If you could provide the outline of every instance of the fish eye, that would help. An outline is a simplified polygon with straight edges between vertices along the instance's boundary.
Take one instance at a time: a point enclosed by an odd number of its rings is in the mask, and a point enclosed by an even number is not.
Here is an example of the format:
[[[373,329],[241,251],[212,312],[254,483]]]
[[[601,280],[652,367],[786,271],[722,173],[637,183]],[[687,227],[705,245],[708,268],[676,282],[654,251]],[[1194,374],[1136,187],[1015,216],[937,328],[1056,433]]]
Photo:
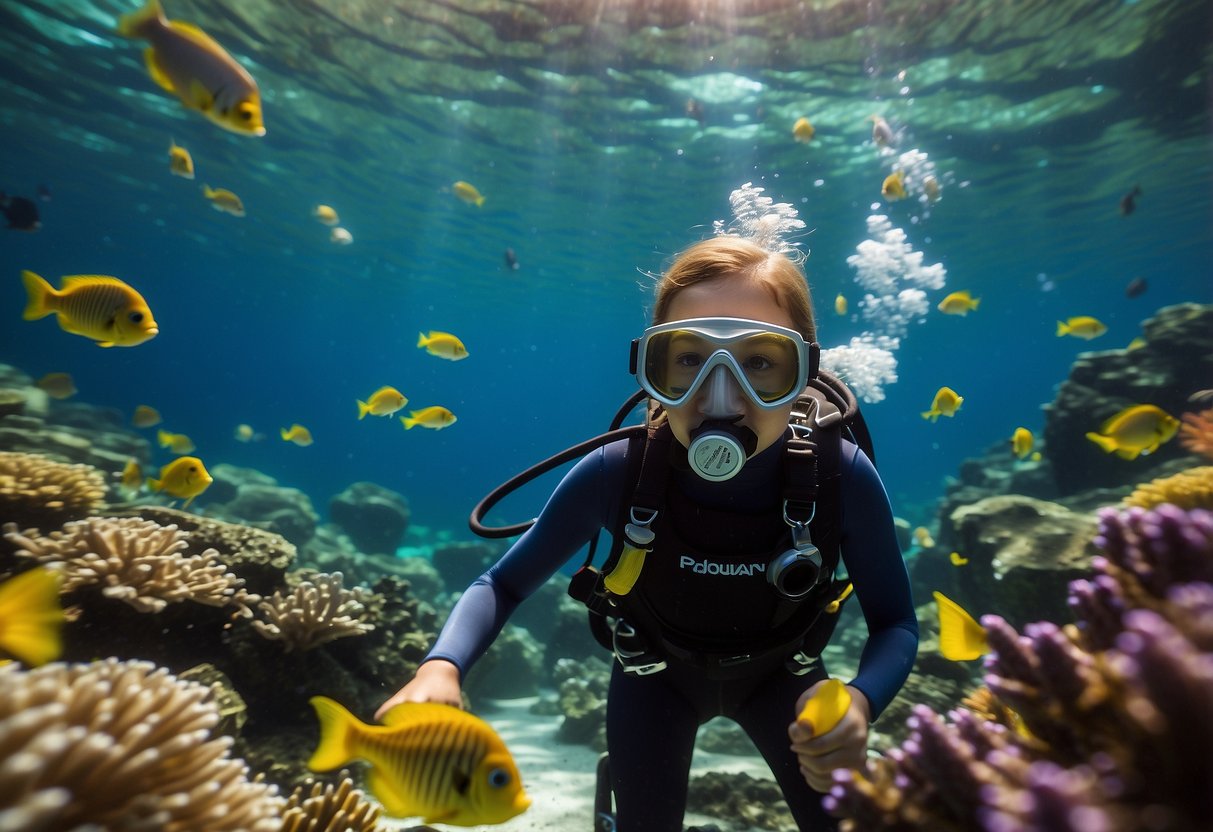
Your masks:
[[[500,768],[495,768],[489,772],[488,779],[488,784],[494,788],[500,788],[509,785],[511,781],[511,776],[509,772]]]
[[[241,105],[239,114],[241,118],[247,121],[253,117],[253,109],[250,104],[246,103]]]
[[[143,312],[136,311],[132,312],[128,315],[129,320],[133,323],[141,323],[144,318]]]
[[[197,467],[192,465],[188,467],[189,474],[190,473],[196,473],[197,471]]]

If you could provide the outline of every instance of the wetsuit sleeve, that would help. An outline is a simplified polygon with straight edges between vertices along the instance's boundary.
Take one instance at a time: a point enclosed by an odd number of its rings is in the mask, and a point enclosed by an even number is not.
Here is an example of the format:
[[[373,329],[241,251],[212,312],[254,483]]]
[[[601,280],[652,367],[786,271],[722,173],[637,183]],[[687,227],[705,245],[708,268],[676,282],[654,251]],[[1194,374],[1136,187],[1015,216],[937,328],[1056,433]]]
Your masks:
[[[851,684],[866,695],[871,705],[873,720],[887,707],[904,683],[914,663],[918,641],[918,628],[907,571],[898,545],[891,506],[883,485],[873,465],[863,452],[849,443],[844,443],[842,459],[842,557],[867,624],[869,636],[862,653],[857,675]]]
[[[559,570],[561,566],[601,528],[610,525],[626,473],[626,439],[590,453],[574,466],[555,489],[536,522],[490,569],[471,584],[456,604],[426,660],[440,658],[455,663],[462,677],[489,647],[517,606]]]

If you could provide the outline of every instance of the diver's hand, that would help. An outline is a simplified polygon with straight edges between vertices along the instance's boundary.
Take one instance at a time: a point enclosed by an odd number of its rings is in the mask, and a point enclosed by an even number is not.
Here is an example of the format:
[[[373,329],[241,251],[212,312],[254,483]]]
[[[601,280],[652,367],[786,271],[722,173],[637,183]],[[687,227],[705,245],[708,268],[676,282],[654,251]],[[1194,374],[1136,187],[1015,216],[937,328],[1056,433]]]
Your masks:
[[[462,708],[462,697],[459,668],[451,662],[441,659],[434,659],[421,664],[414,678],[380,706],[374,716],[379,721],[392,707],[405,702],[437,702]]]
[[[866,764],[870,705],[865,695],[855,687],[847,686],[852,698],[847,712],[833,729],[822,735],[814,737],[807,725],[794,720],[787,730],[792,741],[791,749],[799,760],[801,772],[809,786],[818,792],[827,793],[832,783],[832,772],[838,768],[863,770]],[[805,691],[797,701],[795,713],[799,714],[807,702],[824,682],[824,679]]]

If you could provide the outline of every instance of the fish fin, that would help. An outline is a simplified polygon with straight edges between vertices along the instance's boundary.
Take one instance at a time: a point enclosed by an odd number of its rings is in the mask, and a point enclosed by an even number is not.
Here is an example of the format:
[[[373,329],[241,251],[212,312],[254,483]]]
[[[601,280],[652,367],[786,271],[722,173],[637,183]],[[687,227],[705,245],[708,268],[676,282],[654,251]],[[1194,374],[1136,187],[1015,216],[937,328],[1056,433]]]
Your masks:
[[[341,704],[327,697],[315,696],[308,700],[315,710],[320,724],[320,739],[316,750],[307,764],[312,771],[328,771],[339,767],[349,762],[355,756],[352,746],[361,723]]]
[[[126,14],[121,17],[117,29],[118,35],[129,38],[137,38],[146,37],[148,30],[156,26],[164,26],[167,22],[159,0],[148,0],[144,7],[138,11]]]
[[[1067,324],[1061,321],[1057,322],[1056,336],[1061,337],[1069,333],[1070,329]]]
[[[356,400],[359,410],[359,420],[363,420],[367,414],[371,409],[369,404],[360,400]]]
[[[146,481],[146,486],[151,490],[157,492],[161,491],[162,483],[163,481],[148,477]]]
[[[383,773],[376,767],[372,767],[367,773],[367,785],[369,790],[382,805],[386,815],[393,817],[409,817],[417,814],[417,808],[402,798],[389,777]],[[431,818],[426,818],[426,823],[430,822]]]
[[[418,423],[418,419],[407,417],[400,417],[400,420],[404,426],[405,430],[410,430]]]
[[[21,574],[0,585],[0,645],[8,653],[30,666],[37,666],[56,659],[62,652],[61,627],[65,619],[59,600],[60,574],[51,569],[40,567]]]
[[[419,333],[419,339],[418,337],[417,347],[420,348],[425,347],[429,342],[429,338],[423,333]]]
[[[1118,444],[1115,439],[1095,432],[1086,432],[1085,437],[1093,442],[1108,454],[1118,450]]]
[[[177,20],[171,20],[167,25],[176,32],[215,55],[227,55],[226,51],[209,35],[195,24]]]
[[[484,203],[486,198],[483,196],[478,196],[475,201],[475,205],[478,207],[482,207]]]
[[[188,508],[193,501],[197,495],[193,495],[188,498],[185,502],[182,507],[183,510]]]
[[[939,411],[930,410],[921,413],[922,418],[927,419],[933,422],[937,421],[939,415]]]
[[[932,595],[938,604],[940,629],[939,642],[940,652],[947,659],[953,661],[966,661],[976,659],[988,652],[988,646],[985,628],[960,606],[936,590]]]
[[[115,342],[111,341],[98,341],[97,344],[99,347],[106,348],[111,348],[115,346]]]
[[[23,320],[35,320],[46,316],[55,311],[53,301],[59,294],[46,280],[32,271],[24,270],[21,275],[28,295],[28,302],[23,314]]]
[[[177,92],[170,78],[159,63],[154,47],[147,47],[144,51],[144,56],[145,64],[150,76],[155,83],[166,91],[175,93]]]
[[[204,113],[209,113],[214,104],[214,96],[201,82],[195,79],[190,84],[188,99],[188,103]]]
[[[1148,454],[1147,449],[1117,448],[1115,452],[1117,456],[1123,459],[1130,460],[1136,459],[1140,454]]]

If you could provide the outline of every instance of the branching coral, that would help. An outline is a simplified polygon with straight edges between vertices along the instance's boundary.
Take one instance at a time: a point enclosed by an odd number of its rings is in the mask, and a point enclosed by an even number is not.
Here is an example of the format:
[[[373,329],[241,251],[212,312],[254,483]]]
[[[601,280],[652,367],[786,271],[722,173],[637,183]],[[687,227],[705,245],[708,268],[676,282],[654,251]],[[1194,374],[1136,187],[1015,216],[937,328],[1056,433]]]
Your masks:
[[[28,525],[58,525],[65,521],[88,515],[100,505],[106,492],[105,479],[99,471],[89,465],[60,463],[38,454],[0,452],[0,519],[15,520]]]
[[[329,574],[317,573],[311,579],[300,582],[289,595],[277,590],[270,599],[259,602],[258,608],[267,620],[254,620],[252,624],[262,636],[268,639],[282,641],[287,651],[308,650],[336,639],[363,634],[374,630],[374,625],[366,621],[367,605],[373,601],[373,594],[362,588],[347,589],[342,586],[343,577],[340,572]]]
[[[382,828],[379,824],[380,808],[366,800],[362,792],[354,788],[352,781],[343,770],[340,783],[335,787],[331,784],[323,785],[313,782],[309,791],[303,786],[297,787],[287,801],[280,832],[376,832]]]
[[[1137,487],[1125,500],[1126,505],[1142,508],[1151,508],[1168,502],[1184,509],[1200,508],[1213,510],[1213,466],[1204,466],[1187,470],[1171,476],[1154,480]]]
[[[246,604],[260,599],[244,592],[242,579],[228,572],[213,548],[193,557],[182,554],[187,547],[186,534],[173,526],[164,526],[137,518],[94,518],[65,524],[62,530],[41,537],[32,531],[21,533],[13,523],[4,525],[5,539],[19,547],[17,554],[44,563],[63,563],[63,592],[68,593],[84,586],[99,585],[104,595],[120,599],[142,612],[159,612],[169,604],[188,600],[211,606],[236,605],[247,617],[252,615]]]
[[[1209,459],[1213,459],[1213,407],[1197,413],[1182,413],[1181,418],[1182,423],[1179,429],[1179,442],[1186,449]]]
[[[210,736],[219,716],[208,687],[180,680],[149,663],[109,661],[72,665],[57,663],[26,672],[15,665],[0,667],[0,829],[103,829],[121,832],[180,832],[236,830],[275,832],[280,829],[282,801],[271,786],[249,780],[245,763],[229,757],[230,738]]]
[[[915,706],[909,741],[875,764],[870,774],[839,773],[826,803],[845,816],[844,830],[1074,830],[1207,830],[1213,815],[1213,602],[1213,513],[1165,505],[1153,510],[1103,511],[1098,542],[1105,554],[1094,560],[1094,577],[1072,583],[1070,601],[1079,623],[1064,627],[1045,622],[1028,626],[1021,636],[998,616],[983,617],[991,648],[980,712],[954,711],[945,719],[924,706]]]

